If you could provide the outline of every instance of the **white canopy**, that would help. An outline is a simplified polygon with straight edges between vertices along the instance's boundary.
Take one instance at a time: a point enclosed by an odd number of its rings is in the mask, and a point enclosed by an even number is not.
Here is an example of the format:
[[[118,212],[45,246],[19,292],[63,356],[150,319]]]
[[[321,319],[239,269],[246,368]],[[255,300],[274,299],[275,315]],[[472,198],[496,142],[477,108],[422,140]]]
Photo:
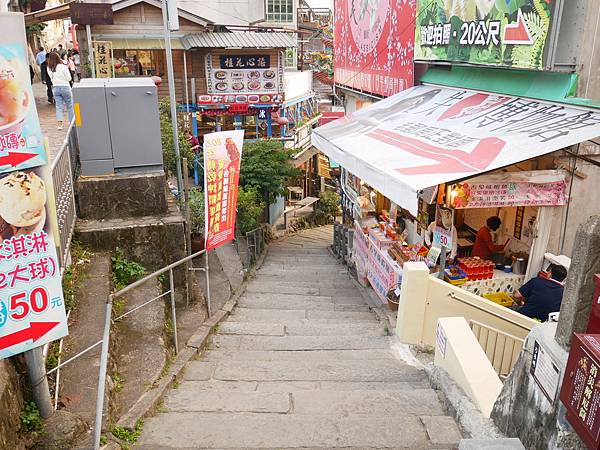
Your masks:
[[[418,193],[425,188],[472,176],[545,154],[600,136],[600,114],[591,110],[578,109],[521,98],[430,86],[417,86],[383,100],[348,117],[342,118],[317,128],[312,133],[312,144],[349,171],[384,194],[393,201],[416,215]]]

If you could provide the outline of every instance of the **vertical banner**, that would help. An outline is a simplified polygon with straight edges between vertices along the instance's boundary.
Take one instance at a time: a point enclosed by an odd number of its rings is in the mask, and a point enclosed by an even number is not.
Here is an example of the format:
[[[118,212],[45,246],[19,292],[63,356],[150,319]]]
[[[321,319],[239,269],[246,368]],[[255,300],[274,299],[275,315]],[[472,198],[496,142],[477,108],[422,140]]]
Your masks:
[[[109,78],[114,77],[114,63],[112,46],[112,42],[108,41],[93,41],[94,53],[94,60],[96,72],[96,76],[99,78]]]
[[[206,246],[207,251],[233,239],[235,235],[236,209],[240,167],[242,153],[244,130],[239,130],[212,133],[204,136],[204,158]]]
[[[21,108],[14,124],[0,126],[0,138],[4,138],[7,126],[19,133],[27,150],[34,150],[36,155],[18,164],[5,164],[0,167],[0,359],[18,354],[60,338],[68,334],[60,271],[52,225],[56,219],[50,189],[52,184],[49,167],[45,166],[46,158],[40,127],[28,73],[19,69],[28,65],[25,53],[25,39],[23,14],[17,13],[0,13],[0,28],[10,31],[3,35],[9,38],[0,38],[0,59],[4,58],[0,66],[0,120],[6,120],[6,112],[15,107],[15,100]],[[11,153],[0,152],[0,158],[10,157]],[[39,146],[28,146],[39,141]],[[21,151],[16,155],[26,155]]]

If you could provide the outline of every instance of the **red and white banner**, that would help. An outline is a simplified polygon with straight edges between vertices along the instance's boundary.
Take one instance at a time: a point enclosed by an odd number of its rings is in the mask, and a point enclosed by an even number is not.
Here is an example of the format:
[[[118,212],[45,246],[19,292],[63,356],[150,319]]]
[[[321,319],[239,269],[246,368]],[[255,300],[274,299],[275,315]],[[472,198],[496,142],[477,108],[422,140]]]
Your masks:
[[[335,0],[334,57],[334,79],[335,83],[382,96],[389,96],[413,86],[414,73],[413,67],[415,0]]]
[[[418,86],[383,100],[346,117],[315,129],[312,134],[313,145],[350,172],[357,176],[412,213],[417,215],[417,193],[425,188],[473,176],[552,152],[600,136],[600,114],[594,110],[579,109],[522,98],[430,86]]]
[[[239,130],[218,132],[205,135],[204,140],[204,161],[205,197],[206,251],[234,239],[235,235],[236,211],[239,181],[240,164],[242,153],[244,130]]]

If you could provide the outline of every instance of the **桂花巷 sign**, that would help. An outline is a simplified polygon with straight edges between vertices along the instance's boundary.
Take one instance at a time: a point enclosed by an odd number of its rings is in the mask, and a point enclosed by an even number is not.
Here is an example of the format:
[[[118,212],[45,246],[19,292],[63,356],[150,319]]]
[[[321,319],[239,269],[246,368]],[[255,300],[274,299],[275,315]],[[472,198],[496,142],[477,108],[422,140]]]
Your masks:
[[[206,250],[210,250],[235,238],[236,211],[240,168],[242,153],[244,130],[239,130],[212,133],[204,136],[204,144],[205,216]]]
[[[9,30],[23,30],[8,34],[9,39],[0,39],[0,80],[0,110],[9,114],[0,115],[0,120],[9,121],[0,128],[0,140],[3,146],[0,151],[0,162],[5,161],[1,168],[0,183],[0,359],[13,356],[67,335],[67,325],[58,257],[52,231],[56,220],[50,171],[46,165],[46,157],[42,141],[42,136],[28,73],[25,46],[24,20],[21,14],[2,14],[0,18],[0,26]],[[18,154],[22,159],[17,165],[7,161]],[[6,148],[5,143],[13,144],[13,138],[19,146]]]
[[[96,74],[96,77],[101,78],[109,78],[114,77],[114,64],[113,55],[112,42],[108,41],[94,41],[93,45],[94,51],[94,58]]]
[[[543,59],[546,40],[550,26],[552,2],[541,0],[484,1],[470,0],[417,0],[417,18],[415,32],[415,60],[447,61],[539,69],[543,68]]]
[[[334,29],[334,80],[336,84],[384,96],[389,96],[413,86],[413,62],[415,1],[369,0],[337,0],[334,5],[335,24]]]
[[[9,36],[9,42],[0,42],[0,174],[20,169],[25,169],[45,164],[47,160],[33,92],[30,81],[25,45],[19,42],[12,41]]]
[[[441,205],[436,205],[435,228],[433,235],[433,245],[436,247],[452,248],[452,230],[454,219],[454,210]]]

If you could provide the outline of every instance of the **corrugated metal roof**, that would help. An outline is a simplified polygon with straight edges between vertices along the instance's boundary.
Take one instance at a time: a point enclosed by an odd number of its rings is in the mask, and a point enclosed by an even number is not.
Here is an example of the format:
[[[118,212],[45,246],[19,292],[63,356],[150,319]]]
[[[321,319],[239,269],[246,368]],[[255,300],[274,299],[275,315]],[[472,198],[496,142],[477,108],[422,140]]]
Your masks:
[[[198,48],[289,48],[297,46],[296,42],[285,33],[277,32],[266,32],[262,33],[254,32],[206,32],[208,33],[191,34],[184,36],[181,40],[185,49]]]

